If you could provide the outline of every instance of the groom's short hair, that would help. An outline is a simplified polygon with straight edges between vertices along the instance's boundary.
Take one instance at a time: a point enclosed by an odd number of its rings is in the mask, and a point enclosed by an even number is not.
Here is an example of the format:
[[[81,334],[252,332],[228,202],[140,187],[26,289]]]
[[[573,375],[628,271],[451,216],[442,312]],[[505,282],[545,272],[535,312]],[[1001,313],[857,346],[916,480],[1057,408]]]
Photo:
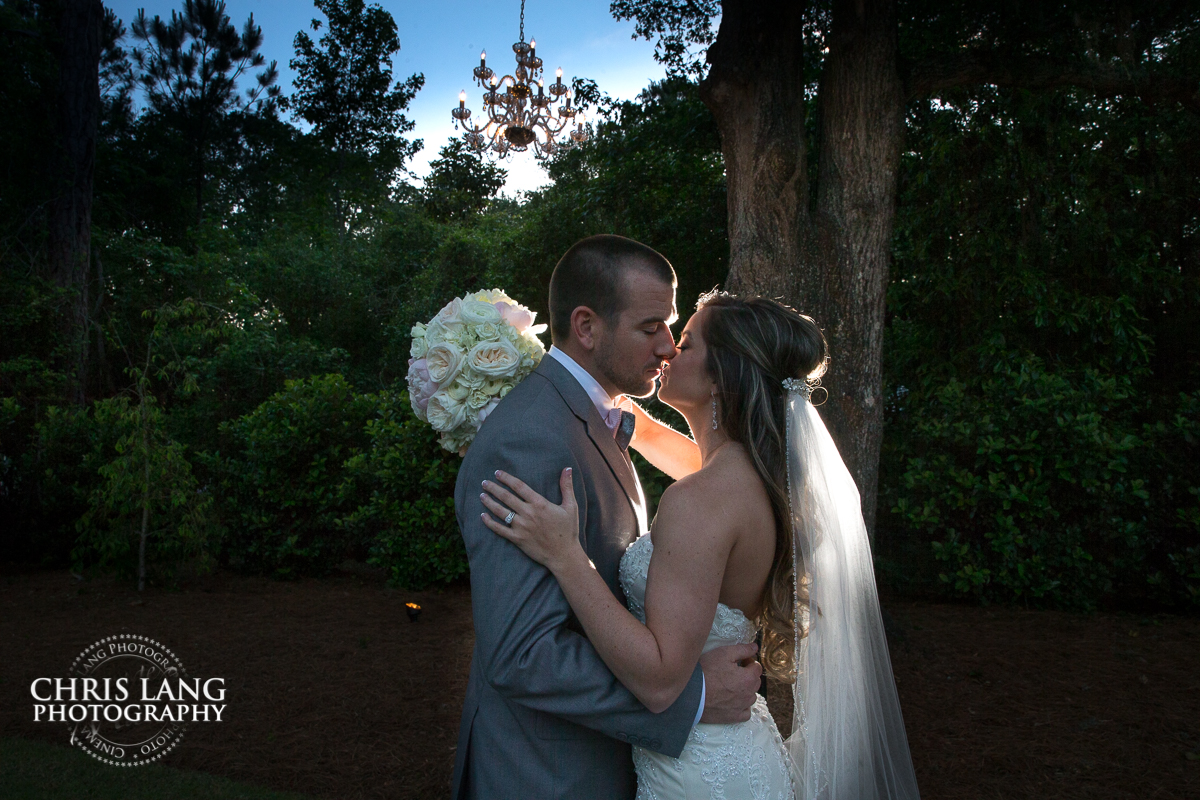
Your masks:
[[[569,337],[573,310],[585,305],[607,322],[616,318],[625,307],[626,296],[622,290],[624,274],[635,269],[643,270],[675,288],[676,275],[669,261],[657,251],[637,241],[617,235],[602,234],[585,238],[574,244],[557,263],[550,280],[549,293],[550,324],[553,342],[563,344]]]

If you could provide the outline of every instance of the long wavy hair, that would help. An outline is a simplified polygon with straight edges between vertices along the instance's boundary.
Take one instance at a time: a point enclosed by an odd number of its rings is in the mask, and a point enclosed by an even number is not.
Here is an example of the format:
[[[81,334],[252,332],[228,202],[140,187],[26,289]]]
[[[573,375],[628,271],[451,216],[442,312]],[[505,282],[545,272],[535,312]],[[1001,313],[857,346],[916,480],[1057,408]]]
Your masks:
[[[733,440],[744,445],[770,498],[776,527],[774,559],[768,576],[761,619],[763,634],[760,656],[765,672],[780,681],[791,682],[794,678],[794,605],[793,540],[787,478],[787,392],[782,383],[787,378],[814,380],[825,372],[829,351],[823,334],[813,319],[769,298],[742,298],[723,292],[713,292],[700,296],[696,310],[707,309],[700,331],[707,348],[706,368],[716,385],[719,423]]]

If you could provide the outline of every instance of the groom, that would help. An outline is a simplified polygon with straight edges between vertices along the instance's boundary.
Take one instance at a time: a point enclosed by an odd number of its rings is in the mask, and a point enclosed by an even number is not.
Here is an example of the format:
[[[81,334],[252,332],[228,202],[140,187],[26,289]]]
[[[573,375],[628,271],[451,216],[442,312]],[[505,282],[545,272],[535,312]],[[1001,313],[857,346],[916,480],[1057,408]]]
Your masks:
[[[533,373],[509,393],[483,425],[461,465],[456,488],[456,514],[469,556],[476,640],[456,754],[452,798],[474,800],[566,798],[632,800],[636,787],[630,744],[678,757],[695,722],[729,723],[747,720],[762,670],[756,662],[738,665],[755,654],[753,644],[720,648],[703,655],[680,699],[660,715],[651,713],[615,679],[589,643],[551,573],[482,525],[481,483],[500,469],[517,476],[553,502],[560,502],[559,477],[564,467],[572,466],[584,548],[614,594],[624,602],[617,574],[624,548],[648,529],[644,496],[626,450],[634,419],[615,408],[622,395],[641,397],[651,394],[662,363],[677,354],[668,325],[675,321],[675,273],[667,260],[651,248],[621,236],[601,235],[579,241],[560,259],[551,278],[549,300],[553,346]]]

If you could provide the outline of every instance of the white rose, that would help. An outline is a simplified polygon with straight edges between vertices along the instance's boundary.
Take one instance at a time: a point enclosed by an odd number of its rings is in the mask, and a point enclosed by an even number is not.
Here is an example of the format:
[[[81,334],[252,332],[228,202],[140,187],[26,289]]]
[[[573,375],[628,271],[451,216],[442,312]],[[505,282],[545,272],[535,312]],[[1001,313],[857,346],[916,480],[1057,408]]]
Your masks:
[[[428,345],[423,335],[422,336],[413,338],[410,348],[410,356],[414,359],[419,359],[424,358],[428,349]]]
[[[429,347],[425,355],[428,373],[431,379],[439,385],[444,387],[456,377],[461,369],[463,356],[461,351],[449,343],[439,343]]]
[[[521,361],[521,356],[513,345],[504,340],[493,342],[483,342],[474,347],[467,355],[467,361],[473,370],[486,376],[502,376],[511,374]]]
[[[498,325],[494,323],[488,322],[478,325],[475,329],[475,334],[480,341],[494,341],[500,337],[500,329]]]
[[[470,391],[466,401],[467,406],[473,411],[477,411],[489,403],[494,398],[491,394],[481,388],[477,388]]]
[[[484,302],[493,303],[500,301],[504,301],[513,302],[501,289],[491,289],[489,290],[483,290],[474,294],[473,298]]]
[[[451,431],[459,426],[466,419],[467,407],[462,403],[455,400],[445,391],[438,391],[430,398],[426,408],[426,415],[429,423],[434,430],[441,432]]]
[[[455,328],[447,329],[445,334],[444,341],[452,344],[465,351],[475,344],[476,339],[472,334],[469,328],[461,325]]]
[[[486,385],[489,379],[471,369],[469,364],[465,360],[456,382],[461,385],[472,391],[480,389]]]
[[[424,336],[427,347],[431,347],[437,344],[443,343],[446,339],[447,330],[442,324],[434,320],[425,327]]]
[[[469,299],[462,303],[459,317],[465,325],[479,325],[485,323],[499,324],[502,318],[499,311],[490,303],[474,299]]]

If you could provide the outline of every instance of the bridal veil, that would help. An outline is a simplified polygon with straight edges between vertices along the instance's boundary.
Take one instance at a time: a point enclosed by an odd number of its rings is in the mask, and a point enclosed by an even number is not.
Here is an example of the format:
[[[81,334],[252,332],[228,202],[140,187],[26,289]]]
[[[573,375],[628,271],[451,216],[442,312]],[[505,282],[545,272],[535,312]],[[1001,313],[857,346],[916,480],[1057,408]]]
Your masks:
[[[919,795],[892,670],[876,588],[871,552],[857,487],[811,400],[812,386],[801,380],[784,381],[788,391],[788,477],[796,575],[796,632],[793,731],[787,742],[792,760],[797,800],[918,800]]]

